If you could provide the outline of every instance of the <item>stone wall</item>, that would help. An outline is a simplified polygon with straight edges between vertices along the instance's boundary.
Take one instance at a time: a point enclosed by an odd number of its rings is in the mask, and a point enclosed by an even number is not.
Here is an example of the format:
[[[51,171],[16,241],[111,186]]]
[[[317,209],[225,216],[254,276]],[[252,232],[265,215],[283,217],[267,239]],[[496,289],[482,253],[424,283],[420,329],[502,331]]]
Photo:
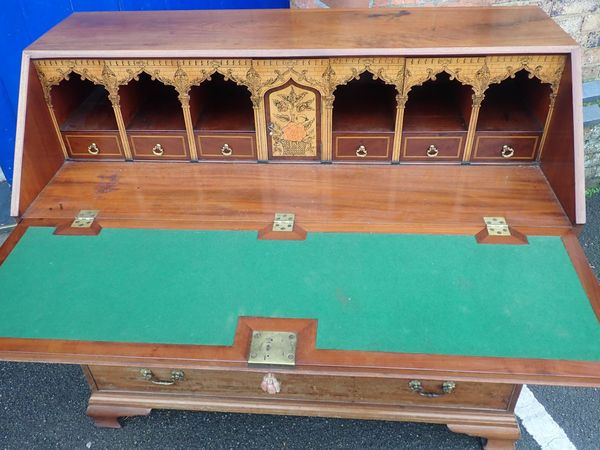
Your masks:
[[[290,0],[291,6],[298,8],[337,8],[382,7],[416,7],[439,6],[491,6],[538,5],[583,47],[583,81],[600,80],[600,0]],[[585,149],[586,185],[591,187],[600,185],[600,124],[586,127],[584,131]]]

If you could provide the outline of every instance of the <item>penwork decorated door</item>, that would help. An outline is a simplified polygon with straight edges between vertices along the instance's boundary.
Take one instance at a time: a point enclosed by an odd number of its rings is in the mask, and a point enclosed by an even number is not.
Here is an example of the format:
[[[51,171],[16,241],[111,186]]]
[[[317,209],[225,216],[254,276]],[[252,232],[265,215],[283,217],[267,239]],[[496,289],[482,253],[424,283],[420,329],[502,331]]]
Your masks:
[[[268,141],[269,159],[296,159],[317,160],[321,158],[320,120],[321,114],[321,99],[318,91],[290,80],[285,84],[269,90],[265,94],[265,104],[266,120],[268,128]]]

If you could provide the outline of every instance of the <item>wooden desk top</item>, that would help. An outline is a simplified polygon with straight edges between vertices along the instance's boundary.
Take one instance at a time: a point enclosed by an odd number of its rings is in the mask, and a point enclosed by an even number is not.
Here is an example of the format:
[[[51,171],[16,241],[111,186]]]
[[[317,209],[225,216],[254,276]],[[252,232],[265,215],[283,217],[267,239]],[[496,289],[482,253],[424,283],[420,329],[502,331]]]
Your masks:
[[[487,166],[407,165],[403,166],[282,164],[226,164],[87,162],[67,162],[24,214],[26,219],[70,220],[81,209],[98,209],[103,226],[257,230],[272,222],[274,212],[295,212],[298,223],[309,232],[326,231],[429,233],[448,233],[475,234],[484,227],[483,216],[505,216],[509,223],[528,234],[561,234],[571,226],[539,168],[531,166]]]
[[[568,51],[578,45],[538,7],[504,7],[468,8],[454,7],[450,8],[422,8],[367,10],[264,10],[115,12],[75,13],[31,45],[26,51],[35,57],[92,57],[111,56],[124,58],[132,56],[225,57],[269,57],[390,55],[474,53],[526,53]]]

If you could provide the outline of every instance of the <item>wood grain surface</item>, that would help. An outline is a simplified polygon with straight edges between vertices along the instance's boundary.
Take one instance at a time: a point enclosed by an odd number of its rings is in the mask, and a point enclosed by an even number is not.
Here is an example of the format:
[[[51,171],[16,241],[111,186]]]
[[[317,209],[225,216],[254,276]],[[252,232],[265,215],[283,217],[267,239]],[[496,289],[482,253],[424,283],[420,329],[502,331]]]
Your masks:
[[[86,162],[67,162],[26,213],[25,218],[72,219],[80,209],[100,209],[98,220],[105,226],[136,226],[159,227],[170,223],[170,227],[188,228],[249,229],[258,230],[271,221],[275,212],[294,212],[297,223],[308,231],[358,231],[478,233],[484,225],[483,216],[505,216],[510,225],[528,233],[525,228],[546,229],[545,234],[557,234],[551,228],[570,228],[570,223],[537,166],[402,166],[302,164],[230,164]]]
[[[33,56],[79,54],[91,56],[96,53],[117,54],[122,57],[132,54],[144,55],[176,52],[178,56],[188,55],[224,57],[243,56],[265,56],[356,55],[407,54],[412,49],[439,49],[477,48],[476,52],[485,52],[492,48],[507,51],[524,51],[528,48],[539,51],[539,47],[572,48],[577,44],[540,9],[535,7],[509,8],[458,8],[421,8],[378,10],[287,10],[116,12],[76,13],[39,39],[27,49]],[[229,29],[232,33],[221,33]]]
[[[527,383],[594,387],[600,385],[600,362],[511,358],[454,356],[408,353],[325,350],[315,349],[317,326],[317,321],[305,319],[283,319],[248,317],[240,317],[233,346],[212,346],[122,343],[4,338],[0,340],[0,359],[14,361],[55,362],[77,364],[144,367],[148,368],[187,369],[220,369],[238,371],[248,371],[247,356],[252,330],[290,331],[298,333],[298,345],[296,355],[296,366],[291,369],[278,369],[279,373],[293,373],[309,375],[399,377],[443,381],[450,380],[454,381],[520,384]]]
[[[257,368],[246,371],[216,370],[185,370],[183,379],[170,386],[154,385],[139,374],[144,365],[136,367],[90,366],[89,368],[99,390],[177,393],[185,393],[189,395],[224,396],[247,398],[274,399],[271,395],[261,390],[260,385],[264,375],[273,372],[281,384],[281,392],[277,394],[277,399],[288,399],[322,401],[332,401],[365,404],[448,406],[484,407],[497,410],[507,410],[514,386],[509,384],[479,383],[459,383],[452,393],[443,395],[440,382],[429,380],[420,380],[426,392],[442,393],[438,398],[428,398],[410,390],[408,383],[411,378],[341,376],[337,377],[288,373],[278,373],[276,368]],[[169,380],[171,371],[178,367],[170,369],[152,369],[153,375],[160,380]]]

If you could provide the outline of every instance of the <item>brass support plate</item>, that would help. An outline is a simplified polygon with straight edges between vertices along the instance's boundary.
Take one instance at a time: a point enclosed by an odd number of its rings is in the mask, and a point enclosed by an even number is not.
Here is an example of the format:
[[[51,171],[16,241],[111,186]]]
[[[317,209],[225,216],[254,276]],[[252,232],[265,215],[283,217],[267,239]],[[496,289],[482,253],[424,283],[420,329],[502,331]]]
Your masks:
[[[72,228],[90,228],[92,224],[97,216],[100,210],[80,210],[71,225]]]
[[[294,366],[296,353],[297,336],[295,332],[265,331],[253,331],[252,336],[248,361],[249,364],[264,365],[273,365]]]
[[[487,229],[489,236],[511,236],[510,230],[508,225],[504,217],[484,217],[484,219]]]
[[[295,214],[291,213],[276,213],[274,219],[272,231],[281,232],[292,232],[294,227]]]

